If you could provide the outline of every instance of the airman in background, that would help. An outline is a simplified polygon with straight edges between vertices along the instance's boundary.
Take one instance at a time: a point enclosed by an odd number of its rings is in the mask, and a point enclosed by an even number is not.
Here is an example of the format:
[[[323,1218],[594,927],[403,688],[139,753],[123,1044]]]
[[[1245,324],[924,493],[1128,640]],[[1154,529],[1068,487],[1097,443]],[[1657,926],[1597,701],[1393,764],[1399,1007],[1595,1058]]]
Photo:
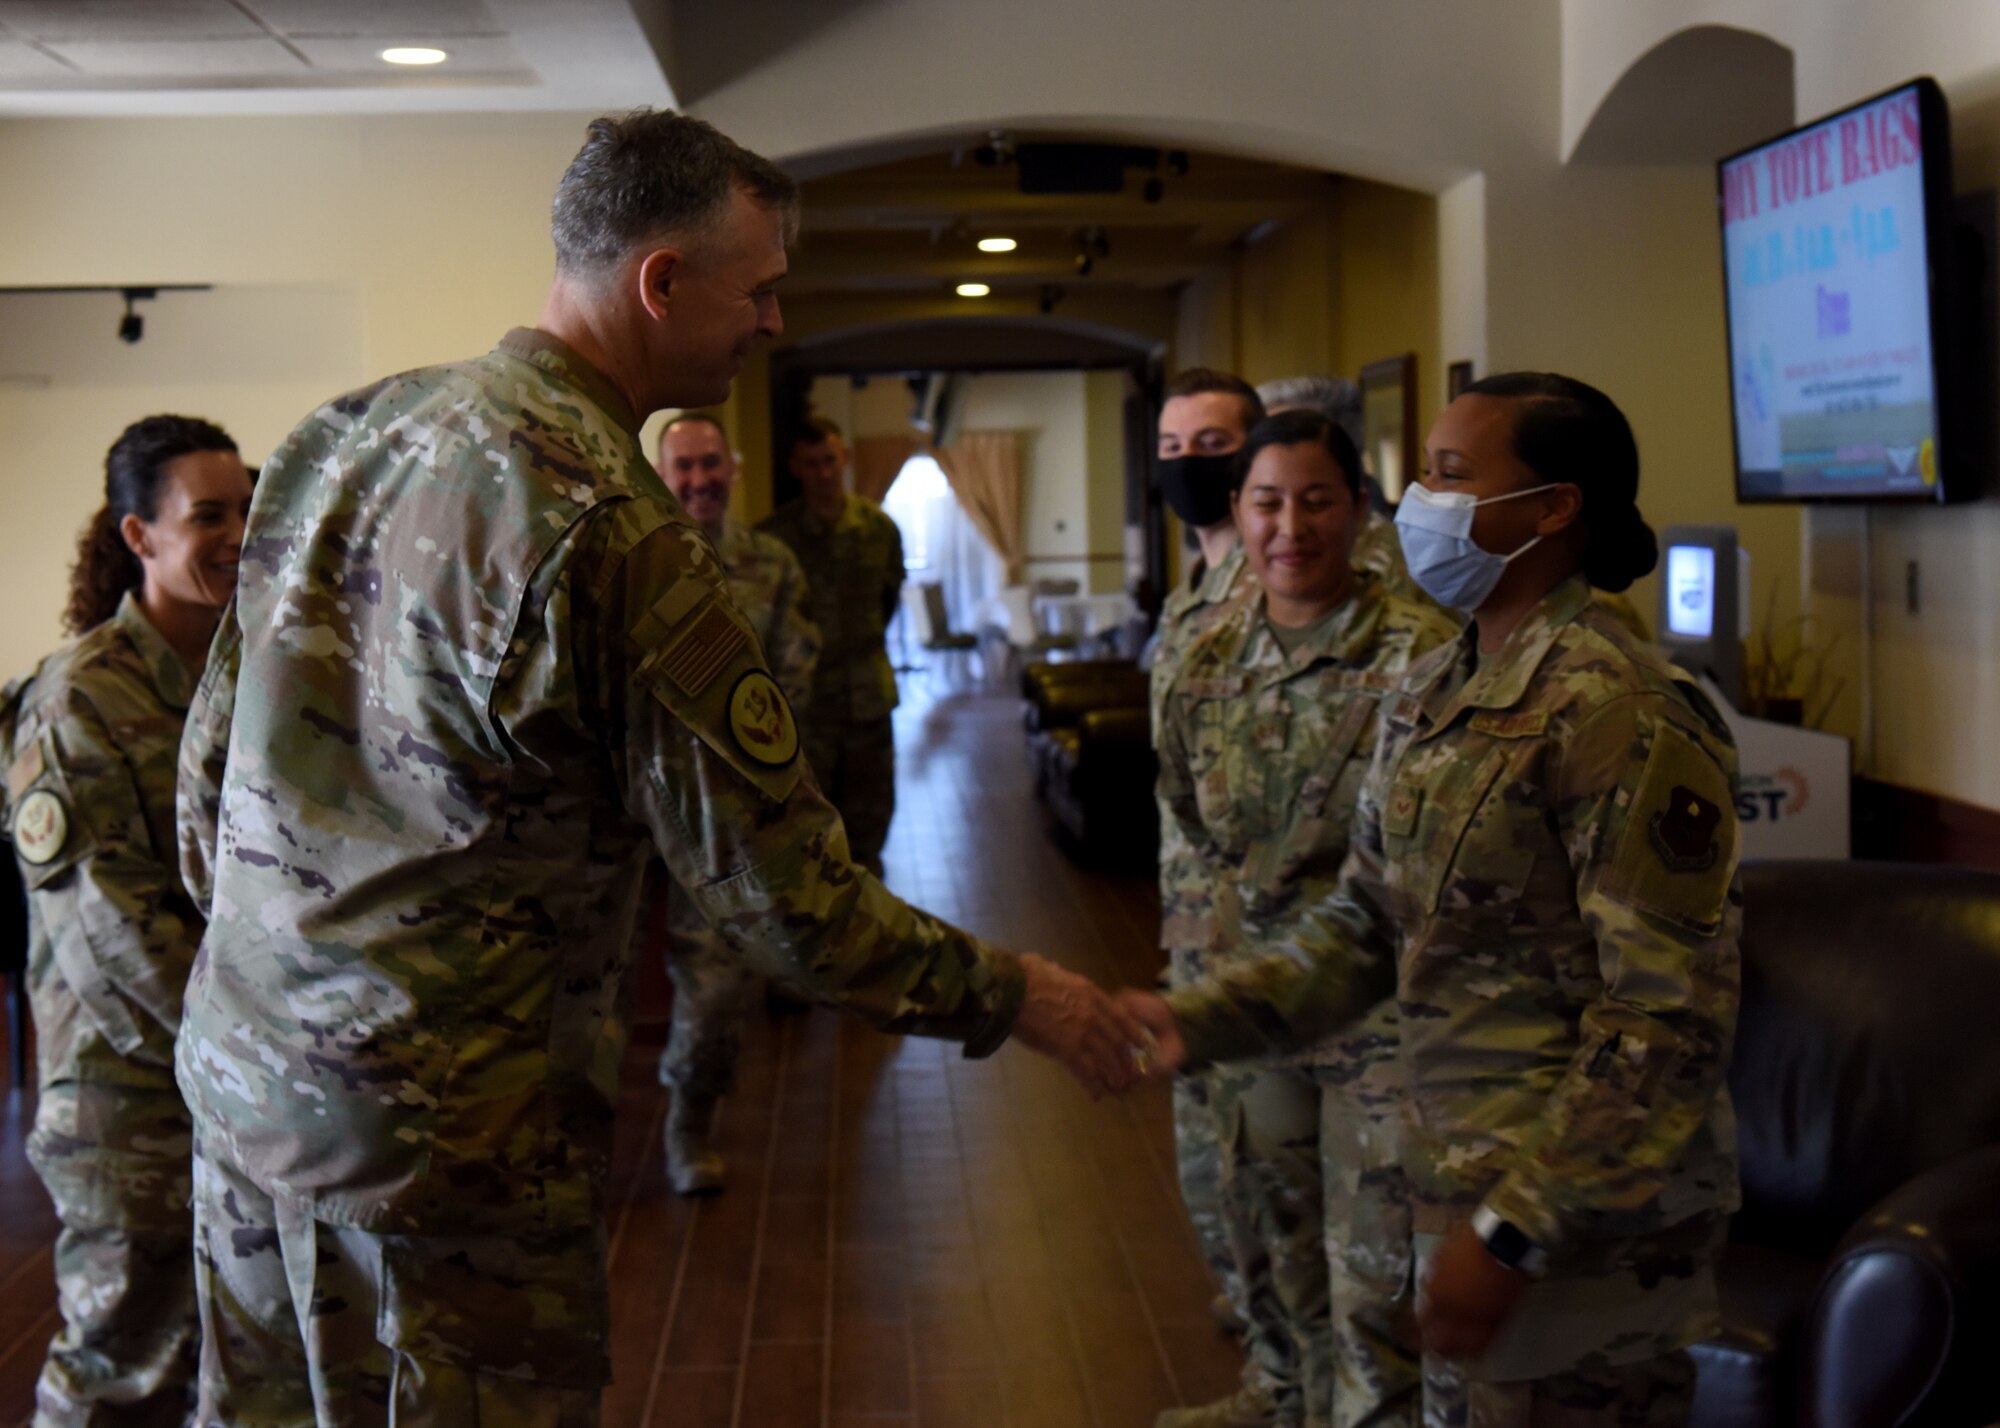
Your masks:
[[[151,416],[129,426],[106,456],[106,499],[82,537],[65,624],[78,637],[0,695],[0,753],[8,768],[6,825],[29,901],[28,983],[36,1031],[39,1089],[27,1151],[63,1222],[53,1253],[63,1324],[51,1345],[36,1391],[36,1428],[181,1425],[192,1408],[198,1334],[190,1218],[191,1124],[172,1072],[182,997],[203,925],[179,875],[174,824],[177,755],[191,697],[235,578],[252,481],[232,439],[196,417]]]
[[[1166,939],[1186,968],[1185,985],[1269,947],[1296,914],[1336,888],[1358,789],[1377,742],[1378,707],[1416,657],[1452,639],[1458,627],[1433,604],[1401,601],[1347,559],[1364,507],[1358,452],[1339,424],[1313,410],[1295,410],[1258,424],[1241,453],[1234,516],[1258,589],[1193,643],[1168,688],[1160,737],[1160,793],[1183,853],[1162,867]],[[1387,998],[1356,1025],[1282,1064],[1248,1063],[1229,1068],[1240,1084],[1212,1138],[1221,1158],[1219,1214],[1249,1296],[1247,1345],[1253,1368],[1246,1390],[1218,1404],[1161,1415],[1161,1428],[1268,1423],[1308,1426],[1415,1423],[1419,1370],[1416,1349],[1398,1334],[1408,1317],[1408,1212],[1395,1132],[1399,1109],[1395,1002]]]
[[[856,861],[878,873],[895,806],[895,761],[892,713],[900,700],[886,645],[886,630],[897,609],[906,572],[900,531],[877,504],[846,489],[847,449],[838,426],[817,417],[800,429],[788,454],[788,466],[803,494],[771,515],[759,528],[789,546],[806,573],[808,613],[823,637],[805,728],[808,756],[831,802],[842,816]]]
[[[668,972],[674,989],[671,1033],[658,1065],[661,1082],[676,1088],[664,1130],[667,1170],[672,1187],[684,1196],[721,1189],[727,1168],[710,1140],[716,1103],[733,1088],[745,1016],[757,978],[702,918],[691,895],[661,877]],[[809,695],[820,646],[819,630],[806,615],[806,582],[798,561],[784,543],[737,520],[728,511],[740,464],[718,419],[702,412],[678,417],[661,433],[657,465],[668,487],[713,545],[732,599],[770,657],[771,672],[803,724],[810,726]]]

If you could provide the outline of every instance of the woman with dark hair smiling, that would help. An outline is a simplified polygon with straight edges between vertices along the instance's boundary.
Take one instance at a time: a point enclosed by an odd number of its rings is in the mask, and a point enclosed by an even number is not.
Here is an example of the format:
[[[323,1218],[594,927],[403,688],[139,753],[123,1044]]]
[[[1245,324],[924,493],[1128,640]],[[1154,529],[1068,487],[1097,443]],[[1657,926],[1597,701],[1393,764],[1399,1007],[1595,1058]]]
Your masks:
[[[1165,931],[1179,986],[1261,953],[1299,909],[1331,894],[1344,859],[1356,796],[1376,744],[1379,704],[1415,658],[1453,638],[1457,627],[1432,605],[1395,597],[1350,558],[1367,509],[1358,454],[1344,428],[1321,412],[1296,409],[1258,423],[1237,455],[1230,515],[1256,583],[1245,600],[1196,639],[1167,684],[1159,735],[1161,807],[1175,829],[1162,860]],[[1223,1403],[1161,1415],[1162,1428],[1393,1422],[1398,1405],[1415,1409],[1416,1358],[1396,1337],[1409,1237],[1396,1157],[1396,1006],[1387,999],[1354,1026],[1284,1062],[1228,1066],[1208,1084],[1221,1163],[1219,1213],[1237,1273],[1269,1290],[1247,1296],[1249,1371],[1244,1388]]]
[[[0,748],[8,763],[6,826],[30,897],[29,987],[37,1033],[39,1092],[28,1152],[63,1221],[53,1256],[65,1325],[52,1344],[37,1389],[36,1425],[180,1425],[191,1411],[197,1330],[190,1206],[191,1122],[174,1080],[173,1045],[185,986],[203,927],[177,872],[176,769],[182,726],[223,609],[232,596],[252,480],[229,435],[207,421],[155,415],[129,426],[107,453],[105,501],[82,535],[65,622],[76,638],[0,696]]]
[[[1158,1063],[1171,1067],[1309,1046],[1394,993],[1401,1008],[1400,1059],[1406,1083],[1402,1160],[1411,1184],[1423,1338],[1425,1423],[1486,1428],[1549,1423],[1663,1426],[1686,1421],[1694,1381],[1687,1347],[1717,1328],[1712,1250],[1738,1200],[1733,1121],[1724,1085],[1739,996],[1735,752],[1721,718],[1684,676],[1591,603],[1591,587],[1620,591],[1656,563],[1656,540],[1637,509],[1638,452],[1628,423],[1608,396],[1566,376],[1521,372],[1476,383],[1433,426],[1423,484],[1407,492],[1397,520],[1412,576],[1436,600],[1473,616],[1462,637],[1418,664],[1389,709],[1338,885],[1261,958],[1213,970],[1204,984],[1167,995],[1122,994],[1159,1040]]]

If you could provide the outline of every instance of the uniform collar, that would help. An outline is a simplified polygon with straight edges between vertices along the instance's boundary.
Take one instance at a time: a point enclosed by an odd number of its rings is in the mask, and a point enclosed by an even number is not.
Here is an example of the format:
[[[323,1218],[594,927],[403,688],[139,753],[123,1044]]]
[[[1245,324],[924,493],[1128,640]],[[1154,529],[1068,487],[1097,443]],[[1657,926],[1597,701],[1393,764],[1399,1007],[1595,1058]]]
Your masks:
[[[721,529],[714,543],[719,555],[727,561],[748,550],[751,544],[751,529],[731,516],[725,514]]]
[[[154,689],[163,704],[177,711],[186,711],[191,705],[195,680],[194,673],[142,611],[134,592],[127,590],[112,618],[113,625],[135,649]]]
[[[509,331],[501,340],[495,350],[537,366],[594,404],[621,429],[636,434],[641,424],[627,399],[605,375],[560,339],[536,328],[518,327]]]
[[[849,530],[859,524],[861,512],[860,500],[852,491],[844,494],[841,510],[831,522],[824,520],[801,495],[799,499],[803,527],[807,533],[817,535]]]
[[[1356,586],[1346,601],[1321,622],[1311,637],[1295,646],[1288,654],[1268,626],[1268,594],[1260,590],[1251,605],[1254,617],[1249,627],[1252,633],[1240,655],[1244,664],[1268,668],[1273,676],[1281,679],[1304,671],[1320,660],[1332,660],[1351,665],[1361,663],[1375,643],[1384,610],[1384,593],[1379,581],[1370,572],[1355,571]]]
[[[1211,569],[1205,569],[1194,584],[1196,597],[1201,603],[1211,605],[1221,603],[1233,594],[1246,568],[1246,560],[1240,539],[1224,559]]]
[[[1468,623],[1458,638],[1455,657],[1428,684],[1414,691],[1427,713],[1430,733],[1449,725],[1461,709],[1505,710],[1517,705],[1563,631],[1590,606],[1590,588],[1581,576],[1574,576],[1552,589],[1514,630],[1500,650],[1482,657],[1477,651],[1477,623]]]

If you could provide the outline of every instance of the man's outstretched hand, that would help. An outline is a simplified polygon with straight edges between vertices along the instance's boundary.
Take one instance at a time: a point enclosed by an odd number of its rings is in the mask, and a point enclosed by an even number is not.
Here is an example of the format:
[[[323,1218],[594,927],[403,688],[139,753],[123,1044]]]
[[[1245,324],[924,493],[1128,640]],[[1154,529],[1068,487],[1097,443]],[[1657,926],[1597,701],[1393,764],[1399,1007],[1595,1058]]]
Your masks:
[[[1186,1048],[1177,1023],[1165,1000],[1156,993],[1137,988],[1125,988],[1116,993],[1114,1000],[1120,1010],[1143,1030],[1145,1036],[1139,1068],[1143,1074],[1156,1078],[1166,1077],[1181,1069],[1186,1060]]]
[[[1128,1088],[1141,1074],[1133,1053],[1146,1042],[1142,1029],[1093,983],[1035,954],[1023,954],[1020,959],[1026,974],[1026,991],[1012,1036],[1030,1049],[1056,1059],[1074,1075],[1093,1099]]]

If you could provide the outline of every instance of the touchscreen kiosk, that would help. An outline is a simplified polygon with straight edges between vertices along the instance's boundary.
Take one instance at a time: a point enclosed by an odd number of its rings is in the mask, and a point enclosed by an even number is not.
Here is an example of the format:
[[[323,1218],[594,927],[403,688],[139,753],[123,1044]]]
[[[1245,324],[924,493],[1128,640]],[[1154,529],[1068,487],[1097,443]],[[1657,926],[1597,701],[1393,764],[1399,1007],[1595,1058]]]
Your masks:
[[[1741,641],[1746,633],[1744,557],[1732,526],[1686,525],[1667,528],[1662,534],[1663,576],[1660,584],[1659,641],[1675,661],[1692,672],[1710,676],[1732,704],[1741,702]]]

